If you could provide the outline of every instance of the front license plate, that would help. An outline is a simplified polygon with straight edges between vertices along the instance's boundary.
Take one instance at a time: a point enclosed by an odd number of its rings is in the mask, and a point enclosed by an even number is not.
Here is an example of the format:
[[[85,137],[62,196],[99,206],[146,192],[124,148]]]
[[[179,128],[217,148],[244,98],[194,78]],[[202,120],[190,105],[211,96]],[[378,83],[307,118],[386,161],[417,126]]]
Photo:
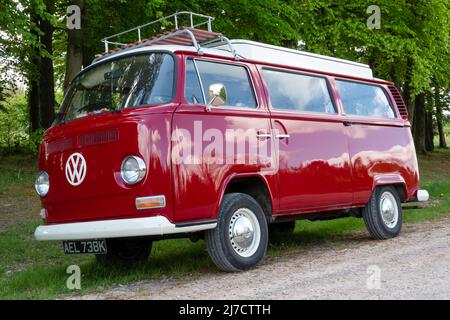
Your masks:
[[[106,254],[107,250],[106,239],[102,239],[100,240],[87,240],[67,241],[63,241],[63,249],[65,254]]]

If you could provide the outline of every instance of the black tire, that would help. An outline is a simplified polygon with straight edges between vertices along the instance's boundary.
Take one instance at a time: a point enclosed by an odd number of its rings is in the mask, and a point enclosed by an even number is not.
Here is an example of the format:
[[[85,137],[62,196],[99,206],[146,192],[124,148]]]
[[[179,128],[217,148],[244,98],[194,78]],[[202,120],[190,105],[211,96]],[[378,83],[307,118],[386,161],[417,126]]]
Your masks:
[[[247,194],[235,193],[225,194],[218,214],[217,227],[206,232],[205,239],[209,254],[212,260],[219,269],[229,272],[236,272],[250,269],[254,267],[263,260],[267,249],[268,241],[268,229],[266,219],[263,211],[259,204],[251,197]],[[237,237],[233,237],[233,226],[236,226],[240,218],[239,215],[242,211],[252,216],[253,220],[247,219],[249,221],[253,221],[255,228],[259,228],[259,236],[257,236],[258,229],[254,229],[253,236],[242,236],[246,239],[252,239],[247,252],[237,245],[238,242]],[[249,256],[242,256],[247,254]]]
[[[292,235],[294,231],[296,225],[296,221],[287,221],[289,222],[273,223],[268,225],[269,234],[269,238],[274,237],[284,237]]]
[[[385,187],[379,187],[375,189],[368,203],[363,211],[363,217],[366,227],[372,238],[379,240],[384,240],[393,238],[399,235],[402,227],[402,210],[400,198],[396,189],[390,185]],[[397,209],[397,219],[390,219],[391,215],[388,213],[385,215],[389,216],[383,220],[382,206],[385,200],[383,201],[383,197],[392,197],[388,204],[393,201],[393,210]],[[393,224],[388,225],[389,220]],[[387,219],[387,223],[383,221]],[[395,214],[392,215],[395,217]]]
[[[145,263],[147,261],[152,249],[152,242],[146,239],[138,238],[124,238],[120,239],[107,239],[107,244],[108,254],[97,254],[96,257],[98,262],[107,266],[119,266],[123,267],[132,266]]]

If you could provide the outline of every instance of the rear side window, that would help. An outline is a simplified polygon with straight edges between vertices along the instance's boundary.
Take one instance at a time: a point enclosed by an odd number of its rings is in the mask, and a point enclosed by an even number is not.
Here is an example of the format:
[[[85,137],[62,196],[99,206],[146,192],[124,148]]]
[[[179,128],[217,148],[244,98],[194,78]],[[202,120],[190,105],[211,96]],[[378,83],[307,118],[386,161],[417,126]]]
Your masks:
[[[296,111],[335,114],[336,110],[332,102],[328,88],[327,83],[325,78],[294,73],[263,69],[263,76],[268,88],[272,108],[277,109]]]
[[[208,103],[208,90],[211,85],[220,83],[224,85],[227,92],[227,99],[226,106],[256,108],[257,104],[248,73],[245,67],[241,66],[197,60],[187,59],[185,94],[186,101],[192,104],[200,103],[204,104]],[[200,82],[197,76],[195,68],[196,67],[200,77]],[[207,97],[203,96],[204,93]]]
[[[351,115],[365,116],[383,118],[393,119],[396,117],[394,112],[384,91],[381,87],[373,85],[352,82],[339,80],[336,80],[336,85],[342,101],[344,109],[346,114]]]

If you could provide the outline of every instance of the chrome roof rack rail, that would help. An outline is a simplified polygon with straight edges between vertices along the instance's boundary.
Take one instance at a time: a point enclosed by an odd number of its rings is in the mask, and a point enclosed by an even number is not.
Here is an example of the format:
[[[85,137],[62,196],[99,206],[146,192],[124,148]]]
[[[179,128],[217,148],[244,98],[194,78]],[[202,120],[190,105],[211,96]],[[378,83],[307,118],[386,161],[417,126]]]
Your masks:
[[[215,43],[224,44],[227,51],[231,52],[236,60],[242,58],[235,50],[230,40],[221,34],[212,31],[212,21],[214,21],[214,17],[186,11],[182,11],[173,14],[116,34],[106,37],[101,40],[104,44],[105,52],[96,56],[95,62],[115,53],[119,51],[123,51],[137,48],[145,46],[158,45],[178,45],[193,46],[199,55],[203,55],[202,47],[208,48],[210,44]],[[152,37],[143,39],[142,34],[142,29],[151,25],[165,21],[169,21],[172,20],[175,27],[174,29]],[[119,37],[130,34],[136,32],[138,40],[133,43],[124,43],[119,41]],[[181,22],[189,21],[188,26],[180,26]],[[198,28],[206,26],[206,29]],[[111,49],[111,45],[117,46]],[[197,19],[197,23],[193,22]]]
[[[144,46],[149,45],[156,42],[163,41],[168,38],[175,37],[180,35],[185,34],[189,37],[192,42],[192,44],[196,49],[199,54],[202,54],[201,48],[194,34],[191,30],[183,28],[184,29],[179,29],[177,30],[161,36],[156,37],[156,38],[144,41],[137,45],[132,48],[138,48]]]
[[[226,37],[222,35],[218,36],[220,37],[202,43],[202,46],[206,48],[216,48],[223,45],[228,49],[227,51],[231,52],[235,60],[245,59],[245,57],[238,53],[233,45],[231,40]],[[224,48],[220,50],[224,50],[226,48]]]
[[[214,17],[196,13],[185,11],[181,11],[158,19],[125,31],[106,37],[101,40],[104,44],[105,48],[105,52],[109,51],[109,44],[118,45],[127,45],[113,40],[111,40],[130,33],[135,32],[137,33],[138,42],[142,42],[142,29],[151,25],[165,21],[172,18],[175,26],[175,30],[179,30],[179,20],[181,16],[188,16],[189,18],[190,28],[195,28],[200,27],[206,25],[207,31],[212,32],[212,22],[214,19]],[[200,18],[205,21],[201,21],[200,23],[194,24],[194,17]]]
[[[233,47],[231,42],[227,37],[223,36],[221,36],[220,39],[220,41],[225,42],[228,47],[230,51],[233,55],[236,60],[238,60],[240,56],[236,53],[236,51]]]

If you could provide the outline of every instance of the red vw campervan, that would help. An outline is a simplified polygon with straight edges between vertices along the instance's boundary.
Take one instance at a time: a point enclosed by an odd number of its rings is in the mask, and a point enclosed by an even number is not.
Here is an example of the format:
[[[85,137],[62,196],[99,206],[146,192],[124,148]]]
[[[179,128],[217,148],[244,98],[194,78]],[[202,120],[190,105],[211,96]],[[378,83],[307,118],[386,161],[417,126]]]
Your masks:
[[[128,263],[147,260],[153,241],[174,237],[203,238],[214,263],[222,270],[237,271],[252,268],[264,258],[271,231],[293,232],[296,219],[318,220],[351,216],[362,217],[370,234],[376,239],[388,239],[399,235],[402,223],[402,202],[428,200],[428,192],[419,189],[419,176],[416,155],[405,105],[398,91],[391,83],[374,78],[368,65],[245,40],[231,40],[211,30],[212,17],[182,12],[168,17],[174,19],[176,29],[149,39],[140,39],[142,26],[128,31],[138,33],[138,42],[110,49],[124,33],[104,39],[106,51],[73,79],[54,124],[46,133],[40,147],[39,170],[35,188],[42,200],[41,216],[46,223],[35,230],[36,240],[61,240],[65,253],[93,253],[104,263]],[[190,27],[178,27],[179,18],[186,14],[191,22]],[[198,25],[193,24],[194,19],[205,19]]]

